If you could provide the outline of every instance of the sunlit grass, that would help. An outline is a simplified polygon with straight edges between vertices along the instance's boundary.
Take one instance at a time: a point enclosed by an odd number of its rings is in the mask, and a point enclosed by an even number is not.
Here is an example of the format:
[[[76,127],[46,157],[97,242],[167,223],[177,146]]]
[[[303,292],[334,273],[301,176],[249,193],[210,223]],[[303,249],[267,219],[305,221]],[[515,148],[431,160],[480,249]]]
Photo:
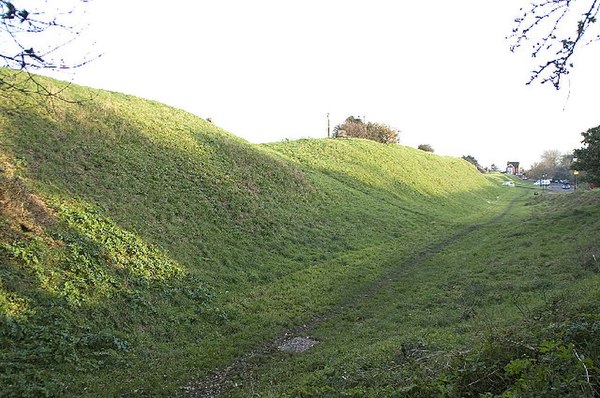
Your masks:
[[[1,386],[13,395],[106,396],[173,396],[187,383],[231,362],[249,349],[346,301],[420,251],[469,225],[488,221],[521,192],[501,187],[501,177],[486,178],[463,160],[434,155],[399,145],[384,145],[362,140],[306,140],[255,146],[191,114],[152,101],[73,86],[63,94],[75,99],[94,98],[77,104],[55,101],[43,103],[16,96],[0,99],[0,188],[0,234]],[[396,315],[383,313],[386,301],[399,310],[424,307],[444,300],[443,285],[420,269],[410,279],[411,289],[383,295],[371,310],[372,318],[391,319]],[[448,335],[456,316],[438,313],[432,325],[422,313],[419,323],[432,334]],[[390,330],[393,321],[359,330],[352,312],[339,321],[358,334],[371,335],[370,329]],[[373,352],[384,352],[400,338],[373,333]],[[515,220],[539,213],[539,207],[518,207],[510,217]],[[463,344],[466,340],[457,334],[450,341]],[[336,327],[323,325],[323,337]],[[432,259],[432,270],[443,268]]]
[[[506,217],[485,226],[432,257],[374,294],[367,296],[355,306],[317,327],[310,336],[320,342],[308,352],[301,354],[275,353],[238,379],[238,387],[229,392],[228,396],[243,397],[254,391],[264,391],[269,396],[287,397],[298,396],[396,396],[401,397],[462,396],[459,390],[485,392],[486,383],[481,381],[479,391],[476,376],[470,386],[452,384],[444,375],[454,372],[468,374],[470,366],[478,366],[473,362],[456,362],[479,355],[480,345],[492,337],[511,339],[512,330],[517,327],[537,331],[539,321],[545,327],[559,327],[545,322],[575,322],[580,311],[596,311],[598,303],[599,268],[590,253],[598,250],[596,239],[600,230],[600,195],[594,191],[579,195],[562,195],[528,198],[519,202]],[[531,340],[514,343],[534,345],[545,339],[558,338],[547,330],[541,337],[526,335]],[[511,378],[505,375],[504,390],[510,386]],[[505,372],[501,367],[486,372]],[[597,364],[598,357],[591,357],[591,363]],[[585,350],[586,346],[574,346],[578,350]],[[581,333],[595,333],[583,328]],[[582,391],[571,389],[575,396]]]
[[[485,178],[471,165],[458,158],[445,157],[399,145],[381,145],[372,141],[355,139],[319,140],[311,139],[283,143],[269,144],[269,146],[304,164],[325,170],[330,174],[341,174],[373,187],[402,195],[413,193],[438,197],[447,197],[454,194],[486,188]]]

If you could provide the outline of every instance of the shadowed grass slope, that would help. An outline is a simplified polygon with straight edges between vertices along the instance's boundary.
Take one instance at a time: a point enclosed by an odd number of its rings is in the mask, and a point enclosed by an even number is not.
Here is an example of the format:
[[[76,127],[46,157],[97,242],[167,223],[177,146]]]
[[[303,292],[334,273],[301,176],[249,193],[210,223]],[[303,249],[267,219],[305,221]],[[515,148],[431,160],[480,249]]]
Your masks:
[[[62,396],[171,395],[193,378],[224,365],[249,348],[335,305],[409,256],[410,251],[475,220],[491,216],[503,205],[499,197],[513,194],[489,182],[464,161],[432,155],[405,147],[381,145],[361,140],[311,140],[260,146],[252,145],[191,114],[158,103],[129,96],[73,86],[61,94],[74,103],[51,100],[39,101],[13,93],[0,99],[0,369],[0,388],[9,396]],[[40,78],[45,84],[54,85],[54,81]]]

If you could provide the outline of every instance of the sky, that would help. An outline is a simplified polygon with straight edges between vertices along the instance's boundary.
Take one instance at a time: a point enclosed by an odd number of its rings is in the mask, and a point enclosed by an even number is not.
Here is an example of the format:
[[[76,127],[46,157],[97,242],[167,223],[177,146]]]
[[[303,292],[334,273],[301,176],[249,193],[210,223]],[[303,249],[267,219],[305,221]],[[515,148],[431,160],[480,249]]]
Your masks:
[[[85,3],[87,28],[80,43],[70,46],[70,52],[82,47],[103,56],[76,71],[71,78],[75,83],[154,99],[209,119],[229,132],[254,143],[327,136],[327,114],[332,128],[351,115],[398,128],[402,145],[430,144],[437,154],[452,156],[472,155],[484,166],[495,164],[503,168],[508,161],[518,161],[529,168],[545,150],[557,149],[565,153],[581,146],[581,132],[600,124],[599,102],[594,100],[600,91],[600,43],[582,48],[575,61],[575,69],[559,92],[549,85],[526,85],[532,69],[537,65],[527,52],[510,53],[508,40],[520,7],[529,3],[521,0],[406,1],[390,0],[315,0],[293,1],[271,0],[203,0],[189,1],[93,0]]]

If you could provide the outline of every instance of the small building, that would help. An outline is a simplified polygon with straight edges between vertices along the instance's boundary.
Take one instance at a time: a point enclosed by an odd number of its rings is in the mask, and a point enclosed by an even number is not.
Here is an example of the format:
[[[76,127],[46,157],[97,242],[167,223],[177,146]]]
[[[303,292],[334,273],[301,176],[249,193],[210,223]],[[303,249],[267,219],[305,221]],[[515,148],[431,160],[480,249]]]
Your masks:
[[[520,162],[507,162],[506,173],[506,174],[515,175],[521,175],[523,174],[521,169],[520,168]]]

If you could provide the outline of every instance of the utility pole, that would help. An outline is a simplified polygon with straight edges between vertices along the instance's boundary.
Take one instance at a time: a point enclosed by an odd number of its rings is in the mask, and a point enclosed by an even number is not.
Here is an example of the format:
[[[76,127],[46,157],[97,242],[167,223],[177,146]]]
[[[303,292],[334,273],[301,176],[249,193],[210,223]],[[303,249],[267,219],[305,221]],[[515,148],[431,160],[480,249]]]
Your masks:
[[[577,178],[579,174],[579,172],[578,170],[574,170],[573,173],[574,177],[574,181],[575,185],[574,186],[574,190],[577,190]],[[572,162],[575,163],[576,163],[578,159],[577,157],[573,157]]]
[[[330,115],[331,114],[327,113],[327,138],[331,138],[330,135]]]

